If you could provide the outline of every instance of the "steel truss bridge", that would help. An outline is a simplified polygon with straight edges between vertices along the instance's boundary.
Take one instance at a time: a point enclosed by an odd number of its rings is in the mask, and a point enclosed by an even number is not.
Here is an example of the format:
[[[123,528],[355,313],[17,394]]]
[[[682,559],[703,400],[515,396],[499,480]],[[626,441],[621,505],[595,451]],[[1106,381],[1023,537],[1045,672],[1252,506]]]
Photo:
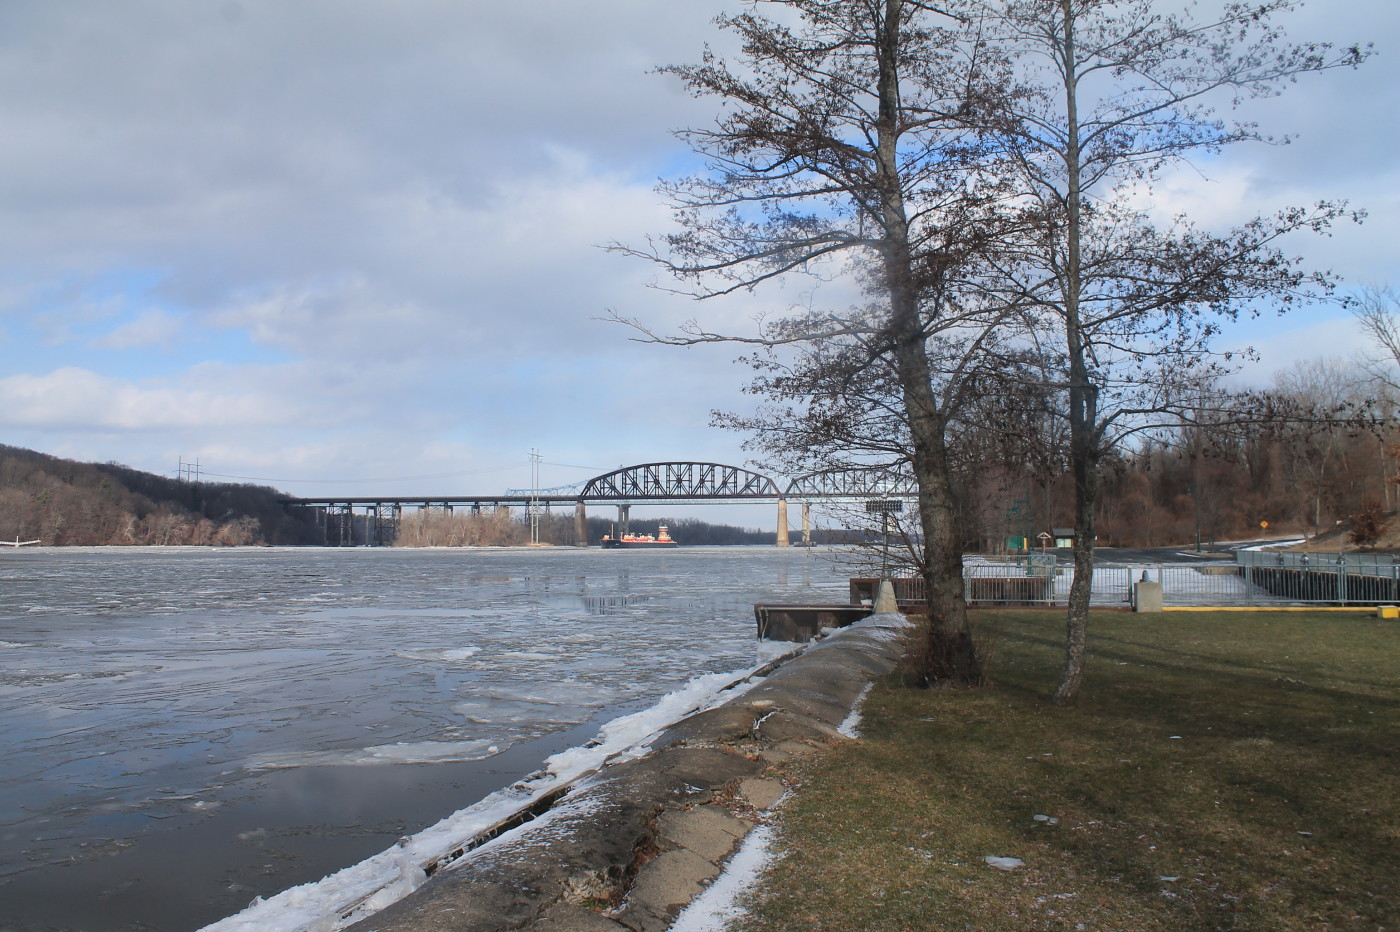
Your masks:
[[[782,482],[740,467],[714,463],[676,461],[648,463],[620,468],[566,489],[510,490],[505,494],[305,498],[283,497],[284,505],[313,509],[330,545],[386,545],[395,539],[404,509],[450,514],[461,508],[473,514],[522,506],[532,514],[549,511],[552,506],[574,506],[576,545],[587,546],[587,505],[616,505],[620,532],[627,533],[632,504],[714,504],[740,502],[773,503],[777,506],[776,545],[787,546],[791,542],[786,508],[789,501],[801,503],[803,542],[810,543],[810,506],[817,502],[862,502],[887,499],[909,500],[918,496],[913,477],[886,469],[848,469],[814,473]]]

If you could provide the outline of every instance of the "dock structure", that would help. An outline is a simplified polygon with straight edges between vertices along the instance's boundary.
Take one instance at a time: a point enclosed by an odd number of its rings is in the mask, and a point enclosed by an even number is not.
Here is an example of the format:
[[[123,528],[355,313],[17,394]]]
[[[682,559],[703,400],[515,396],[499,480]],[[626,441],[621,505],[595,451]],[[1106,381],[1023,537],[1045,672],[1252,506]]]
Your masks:
[[[714,463],[674,461],[625,466],[564,490],[509,490],[504,494],[467,494],[420,496],[316,497],[286,497],[281,500],[285,506],[315,509],[328,545],[387,545],[394,541],[404,508],[450,514],[461,508],[479,515],[483,509],[574,507],[575,543],[586,546],[588,505],[615,505],[620,533],[628,533],[633,504],[721,504],[738,502],[773,503],[777,509],[775,538],[778,546],[790,546],[788,501],[800,502],[802,545],[811,545],[811,505],[816,502],[859,502],[877,499],[914,499],[918,492],[911,477],[887,468],[836,470],[810,474],[783,482],[742,467]]]

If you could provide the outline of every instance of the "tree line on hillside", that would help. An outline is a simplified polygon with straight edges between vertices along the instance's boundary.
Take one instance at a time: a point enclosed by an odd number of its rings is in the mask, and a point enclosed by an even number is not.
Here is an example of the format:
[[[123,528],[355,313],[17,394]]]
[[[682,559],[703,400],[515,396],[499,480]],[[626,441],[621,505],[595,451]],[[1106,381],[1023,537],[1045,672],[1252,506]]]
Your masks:
[[[316,545],[324,543],[324,533],[312,509],[287,509],[276,489],[251,485],[179,481],[116,464],[84,463],[0,444],[0,540],[38,540],[46,546],[150,545],[159,546],[202,545]],[[400,522],[397,546],[518,546],[530,542],[531,529],[521,509],[471,513],[405,512]],[[774,532],[711,523],[696,518],[636,518],[630,523],[633,534],[656,534],[663,523],[678,541],[691,546],[772,544]],[[539,533],[543,543],[573,546],[576,532],[572,515],[542,514]],[[592,544],[616,530],[614,523],[599,517],[588,518],[588,537]],[[816,540],[827,540],[826,532],[817,531]]]
[[[446,513],[438,511],[406,512],[400,520],[395,545],[402,547],[438,546],[523,546],[531,541],[531,525],[519,510],[486,510],[476,515],[464,512]],[[686,546],[773,544],[774,532],[713,523],[693,518],[662,518],[631,519],[630,533],[657,535],[661,525],[667,525],[671,538]],[[541,543],[570,547],[576,543],[576,527],[572,516],[545,514],[540,516],[539,535]],[[619,533],[615,523],[599,517],[589,517],[586,522],[588,542],[595,545],[605,536]]]
[[[1380,515],[1400,509],[1400,391],[1379,376],[1376,359],[1301,361],[1277,375],[1269,388],[1243,391],[1234,403],[1223,390],[1202,390],[1201,408],[1179,422],[1141,433],[1132,444],[1105,453],[1100,465],[1101,485],[1095,504],[1095,526],[1099,546],[1141,547],[1191,545],[1280,534],[1317,535],[1351,523],[1360,515]],[[1074,527],[1074,480],[1052,437],[1041,437],[1041,455],[1029,457],[1006,448],[999,428],[973,423],[961,433],[953,470],[965,551],[1000,552],[1013,540],[1028,535],[1036,547],[1041,533]],[[1035,438],[1034,430],[1052,431],[1054,424],[1022,425],[1023,435]],[[1229,409],[1254,411],[1249,417],[1225,414]],[[982,408],[989,423],[995,416],[990,404]]]
[[[0,540],[39,540],[48,546],[153,545],[242,545],[318,543],[320,533],[313,524],[289,513],[278,501],[279,493],[274,489],[248,485],[181,482],[115,464],[87,464],[0,444]]]

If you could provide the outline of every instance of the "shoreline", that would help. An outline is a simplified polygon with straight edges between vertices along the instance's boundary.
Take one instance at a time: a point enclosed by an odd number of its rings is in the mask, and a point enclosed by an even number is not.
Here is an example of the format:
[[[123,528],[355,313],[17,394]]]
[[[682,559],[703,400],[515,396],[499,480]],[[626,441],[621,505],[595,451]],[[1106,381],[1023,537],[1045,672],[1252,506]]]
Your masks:
[[[724,703],[687,716],[646,742],[645,754],[616,761],[575,783],[537,818],[494,837],[380,912],[344,927],[360,932],[409,932],[450,927],[465,932],[528,930],[535,932],[660,932],[722,873],[725,862],[788,790],[767,771],[771,766],[848,740],[849,725],[873,678],[892,671],[902,653],[903,615],[877,615],[838,631],[781,662],[764,680]]]
[[[439,927],[442,915],[450,914],[453,929],[661,930],[720,872],[723,862],[787,789],[764,773],[770,765],[847,740],[842,731],[873,678],[892,669],[899,655],[903,616],[876,616],[745,673],[701,677],[687,686],[700,700],[673,694],[651,709],[608,723],[593,744],[554,755],[544,770],[337,874],[288,890],[206,927],[206,932],[293,932],[310,929],[405,932]],[[672,704],[669,716],[658,707]]]

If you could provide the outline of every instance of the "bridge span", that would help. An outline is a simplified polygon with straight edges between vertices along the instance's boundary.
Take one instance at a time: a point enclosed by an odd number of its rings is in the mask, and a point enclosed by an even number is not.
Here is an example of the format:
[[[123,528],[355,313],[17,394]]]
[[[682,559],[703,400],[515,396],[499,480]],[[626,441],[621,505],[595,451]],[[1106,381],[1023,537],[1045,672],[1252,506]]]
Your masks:
[[[912,477],[883,468],[835,470],[815,473],[783,481],[743,468],[716,463],[673,461],[626,466],[562,490],[511,490],[504,494],[468,494],[417,496],[325,497],[287,497],[280,500],[287,506],[314,509],[328,545],[350,545],[361,541],[372,546],[393,543],[404,509],[444,513],[466,508],[475,515],[483,510],[522,507],[535,516],[556,506],[574,506],[576,546],[587,546],[587,505],[616,505],[620,532],[628,533],[632,504],[712,504],[742,502],[777,504],[776,545],[789,546],[788,501],[801,503],[803,543],[811,543],[810,507],[814,502],[853,502],[916,498],[917,490]]]

